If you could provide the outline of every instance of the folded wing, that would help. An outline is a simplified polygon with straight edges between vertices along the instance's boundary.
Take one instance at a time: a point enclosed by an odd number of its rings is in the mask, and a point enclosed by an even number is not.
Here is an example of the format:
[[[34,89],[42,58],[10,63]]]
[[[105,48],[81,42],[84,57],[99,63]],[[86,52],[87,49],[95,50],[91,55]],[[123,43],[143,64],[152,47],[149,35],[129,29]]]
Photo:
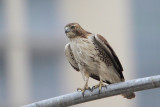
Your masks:
[[[113,64],[118,74],[119,74],[121,79],[124,79],[124,77],[122,73],[123,69],[121,64],[116,54],[112,48],[104,37],[100,35],[95,35],[94,37],[94,41],[99,47],[100,48],[107,54],[112,61]]]
[[[65,54],[67,58],[67,59],[71,65],[76,71],[80,71],[78,65],[78,64],[75,59],[73,54],[69,43],[67,45],[66,43],[65,50]]]

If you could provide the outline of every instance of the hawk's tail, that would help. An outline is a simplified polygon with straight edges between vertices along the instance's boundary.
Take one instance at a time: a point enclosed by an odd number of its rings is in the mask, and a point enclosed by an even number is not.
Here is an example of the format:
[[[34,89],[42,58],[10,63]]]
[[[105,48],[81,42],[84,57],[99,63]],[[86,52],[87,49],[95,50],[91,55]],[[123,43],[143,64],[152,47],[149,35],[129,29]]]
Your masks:
[[[135,98],[135,93],[129,92],[122,94],[123,97],[129,99]]]

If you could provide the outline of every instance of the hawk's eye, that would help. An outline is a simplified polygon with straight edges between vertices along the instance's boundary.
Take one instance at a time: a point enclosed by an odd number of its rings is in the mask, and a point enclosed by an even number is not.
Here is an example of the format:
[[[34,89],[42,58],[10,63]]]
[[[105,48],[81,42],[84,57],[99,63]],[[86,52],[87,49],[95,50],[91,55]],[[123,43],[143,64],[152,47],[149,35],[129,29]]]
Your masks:
[[[74,29],[75,27],[76,26],[71,26],[71,29]]]

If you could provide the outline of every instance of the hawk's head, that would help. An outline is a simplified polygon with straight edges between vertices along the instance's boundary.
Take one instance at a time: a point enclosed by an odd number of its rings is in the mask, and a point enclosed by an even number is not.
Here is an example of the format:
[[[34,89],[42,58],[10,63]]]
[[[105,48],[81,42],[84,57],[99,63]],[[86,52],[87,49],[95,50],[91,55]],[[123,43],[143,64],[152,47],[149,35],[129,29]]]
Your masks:
[[[66,25],[64,29],[65,29],[65,32],[68,37],[69,38],[82,37],[86,37],[87,35],[85,34],[90,34],[90,33],[86,31],[77,23],[70,23]]]

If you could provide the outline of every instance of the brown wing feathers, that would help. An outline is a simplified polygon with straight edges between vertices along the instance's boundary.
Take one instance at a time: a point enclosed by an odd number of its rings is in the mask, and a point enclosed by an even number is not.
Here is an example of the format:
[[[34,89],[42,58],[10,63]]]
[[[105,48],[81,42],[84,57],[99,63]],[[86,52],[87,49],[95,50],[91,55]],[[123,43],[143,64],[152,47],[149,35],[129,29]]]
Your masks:
[[[102,50],[106,52],[105,53],[109,56],[113,63],[113,64],[121,78],[122,79],[124,79],[124,77],[122,73],[123,69],[121,64],[117,56],[112,48],[104,37],[100,35],[95,35],[95,43],[96,41],[99,46],[99,48],[104,49]]]

